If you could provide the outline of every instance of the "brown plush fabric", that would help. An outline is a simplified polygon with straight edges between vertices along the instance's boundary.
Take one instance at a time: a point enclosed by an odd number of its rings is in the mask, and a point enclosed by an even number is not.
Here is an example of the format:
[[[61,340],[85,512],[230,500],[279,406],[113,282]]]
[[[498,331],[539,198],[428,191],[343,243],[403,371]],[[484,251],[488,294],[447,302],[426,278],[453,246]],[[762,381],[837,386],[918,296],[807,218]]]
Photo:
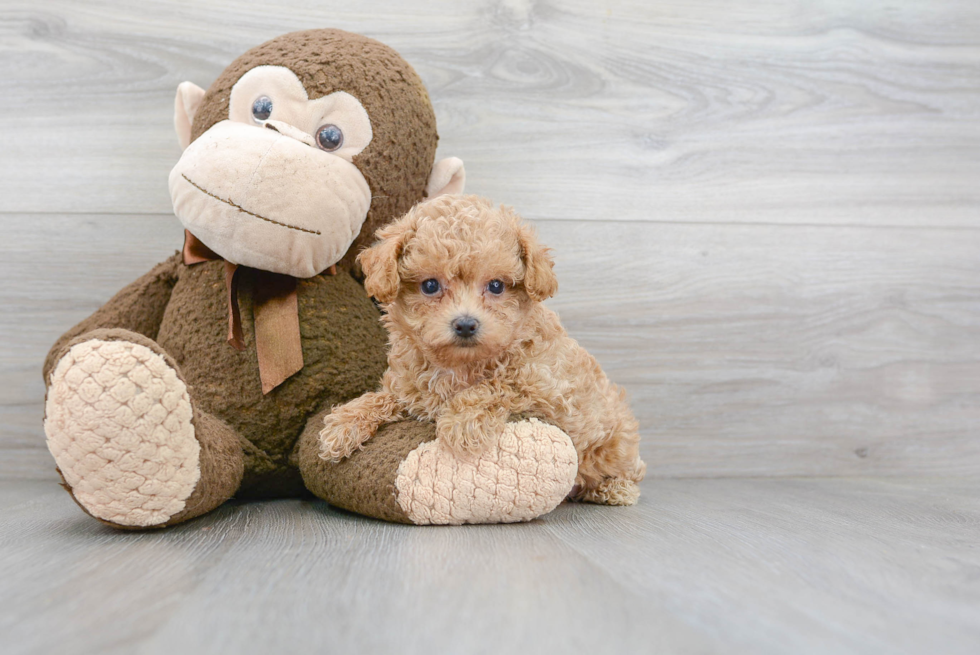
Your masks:
[[[186,384],[195,410],[195,427],[202,420],[202,448],[208,450],[208,431],[234,434],[233,443],[215,447],[216,458],[229,464],[215,467],[215,475],[206,479],[216,489],[207,491],[198,508],[234,494],[242,498],[298,496],[303,492],[303,483],[296,466],[288,461],[307,420],[317,409],[342,403],[376,387],[386,365],[386,335],[380,323],[378,311],[359,283],[348,274],[322,275],[299,281],[297,292],[305,368],[266,395],[262,393],[254,342],[252,295],[255,270],[243,268],[239,294],[246,351],[236,351],[226,342],[227,316],[223,261],[209,262],[189,267],[170,259],[110,300],[103,308],[64,335],[50,351],[45,376],[46,383],[56,363],[75,344],[90,339],[125,340],[149,347],[177,370]],[[112,322],[136,315],[145,302],[138,290],[149,286],[156,295],[163,279],[170,296],[157,327],[144,321],[144,330],[157,333],[156,341],[134,331],[115,328]],[[100,323],[106,327],[82,332],[85,327]]]
[[[285,34],[246,52],[229,65],[208,89],[192,124],[192,141],[216,123],[228,117],[230,90],[243,74],[258,65],[277,65],[289,68],[306,87],[310,100],[344,90],[359,99],[372,121],[373,140],[354,161],[368,182],[374,200],[358,238],[338,265],[342,269],[352,268],[357,252],[372,242],[374,232],[392,219],[403,214],[424,197],[424,190],[433,166],[438,138],[435,117],[427,91],[414,69],[393,49],[373,39],[335,29],[316,29]]]
[[[195,429],[195,435],[201,447],[200,461],[201,477],[191,496],[187,499],[185,509],[172,517],[163,527],[180,523],[203,514],[217,507],[234,496],[240,485],[245,471],[245,463],[239,437],[227,424],[195,407],[193,421]]]
[[[193,122],[193,139],[227,116],[230,89],[243,73],[257,65],[288,66],[304,84],[313,99],[342,89],[358,98],[371,118],[374,140],[354,161],[368,181],[374,199],[361,233],[339,265],[339,275],[321,275],[297,282],[298,308],[304,368],[263,396],[255,345],[253,305],[256,270],[244,268],[240,271],[239,296],[245,351],[238,351],[227,345],[227,301],[223,261],[213,261],[185,267],[178,254],[154,268],[60,338],[49,353],[44,368],[45,383],[73,339],[106,338],[102,328],[128,329],[125,338],[152,348],[180,371],[193,405],[195,432],[202,443],[202,477],[183,512],[171,518],[170,525],[207,511],[234,493],[238,497],[296,496],[304,490],[296,458],[289,462],[302,432],[315,436],[323,420],[315,413],[375,389],[386,366],[386,338],[377,309],[353,276],[353,258],[378,227],[396,218],[423,198],[437,144],[434,113],[420,78],[395,51],[371,39],[335,30],[314,30],[285,35],[246,52],[228,67],[206,93]],[[306,458],[309,489],[340,506],[391,520],[406,520],[389,493],[401,457],[435,434],[431,425],[407,424],[384,429],[361,455],[335,467]]]
[[[338,463],[330,463],[319,458],[319,443],[318,434],[329,408],[313,418],[301,437],[298,447],[298,464],[308,490],[332,505],[355,512],[395,522],[412,523],[398,504],[394,483],[399,466],[412,450],[436,437],[434,424],[408,420],[382,426],[376,435],[367,441],[362,449]]]
[[[151,339],[155,339],[175,282],[177,266],[180,262],[180,255],[176,255],[160,263],[147,273],[125,287],[104,305],[60,337],[49,351],[43,366],[43,377],[47,385],[56,364],[68,349],[68,344],[80,335],[99,328],[111,327],[129,330]]]
[[[161,348],[152,338],[126,328],[118,327],[101,327],[78,335],[63,343],[64,336],[59,340],[49,353],[48,357],[56,363],[75,345],[90,340],[113,341],[124,341],[144,346],[163,357],[167,365],[175,369],[183,381],[179,366],[172,356]],[[123,313],[122,308],[114,308],[118,310],[114,312],[110,310],[111,315]],[[114,299],[98,310],[101,311],[113,303]],[[90,320],[86,318],[80,325]],[[74,327],[70,332],[76,331]]]
[[[245,447],[247,469],[239,496],[294,496],[302,489],[297,472],[288,465],[288,458],[309,417],[326,404],[341,403],[375,388],[386,365],[386,336],[379,320],[379,313],[362,288],[349,274],[323,275],[299,281],[297,290],[304,368],[269,393],[263,395],[254,340],[253,297],[255,270],[244,268],[240,271],[239,296],[245,351],[237,351],[226,343],[227,315],[223,262],[209,262],[192,266],[178,265],[177,279],[156,340],[179,364],[187,383],[194,389],[193,400],[199,408],[223,420],[254,448]]]

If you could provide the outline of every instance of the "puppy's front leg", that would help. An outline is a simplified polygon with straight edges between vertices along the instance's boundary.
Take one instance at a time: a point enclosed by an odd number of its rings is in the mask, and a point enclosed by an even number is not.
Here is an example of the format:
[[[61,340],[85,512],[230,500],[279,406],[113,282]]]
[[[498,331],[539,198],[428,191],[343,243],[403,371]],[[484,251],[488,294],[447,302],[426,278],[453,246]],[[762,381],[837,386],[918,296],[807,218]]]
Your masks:
[[[486,385],[479,385],[465,390],[453,397],[442,410],[436,421],[437,437],[459,455],[476,455],[481,453],[492,444],[496,436],[503,430],[509,415],[509,404],[498,391]]]
[[[377,392],[370,392],[343,405],[334,408],[332,412],[324,418],[324,427],[320,432],[320,457],[328,461],[337,462],[347,457],[356,450],[373,435],[382,424],[398,418],[401,414],[401,407],[395,395],[385,390]]]

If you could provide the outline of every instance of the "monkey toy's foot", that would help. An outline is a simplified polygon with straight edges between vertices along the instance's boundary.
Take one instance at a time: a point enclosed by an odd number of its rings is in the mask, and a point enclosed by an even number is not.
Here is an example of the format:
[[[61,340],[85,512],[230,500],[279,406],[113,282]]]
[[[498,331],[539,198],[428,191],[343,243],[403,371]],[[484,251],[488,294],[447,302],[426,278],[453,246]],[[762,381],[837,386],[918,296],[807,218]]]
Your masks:
[[[147,346],[127,341],[93,339],[73,345],[59,362],[53,374],[46,402],[45,431],[49,448],[75,500],[92,516],[119,527],[147,527],[161,525],[183,511],[201,475],[201,450],[192,421],[193,411],[186,385],[164,356]]]
[[[558,428],[533,419],[507,423],[492,445],[478,455],[459,456],[436,436],[434,423],[405,420],[387,424],[359,450],[340,462],[327,462],[320,458],[318,434],[323,413],[313,418],[299,443],[298,463],[308,489],[332,505],[382,519],[420,525],[482,523],[505,523],[529,521],[549,512],[562,502],[572,489],[578,469],[578,456],[570,437]]]
[[[531,419],[506,425],[494,444],[471,460],[461,459],[440,439],[427,442],[410,453],[399,467],[395,483],[398,503],[407,516],[417,524],[509,523],[531,520],[551,511],[566,497],[572,488],[578,468],[577,452],[569,437],[557,427]]]

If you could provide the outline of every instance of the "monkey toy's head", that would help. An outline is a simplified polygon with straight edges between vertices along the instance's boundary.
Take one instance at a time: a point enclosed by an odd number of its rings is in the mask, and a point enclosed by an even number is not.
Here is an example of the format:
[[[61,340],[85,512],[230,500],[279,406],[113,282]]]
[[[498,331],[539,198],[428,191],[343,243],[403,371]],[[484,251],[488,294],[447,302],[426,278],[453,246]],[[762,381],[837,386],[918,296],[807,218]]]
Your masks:
[[[401,215],[426,196],[462,192],[465,175],[461,161],[453,157],[433,164],[438,137],[430,99],[418,75],[396,52],[375,40],[337,30],[323,29],[286,34],[250,50],[233,62],[206,91],[187,81],[179,85],[175,105],[175,125],[184,153],[171,173],[169,183],[175,213],[187,230],[213,251],[231,263],[302,278],[315,276],[333,265],[351,267],[358,250],[369,243],[376,229]]]

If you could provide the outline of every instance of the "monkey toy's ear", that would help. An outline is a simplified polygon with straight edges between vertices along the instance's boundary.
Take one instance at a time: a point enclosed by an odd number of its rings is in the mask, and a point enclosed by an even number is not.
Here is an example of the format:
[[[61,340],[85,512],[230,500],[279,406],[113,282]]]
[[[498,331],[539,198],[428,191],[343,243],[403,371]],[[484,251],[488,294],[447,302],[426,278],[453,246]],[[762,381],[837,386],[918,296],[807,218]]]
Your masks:
[[[360,253],[357,258],[365,275],[364,286],[368,294],[382,303],[392,302],[397,296],[401,281],[398,272],[398,260],[407,244],[415,234],[417,223],[417,217],[411,213],[401,219],[378,231],[377,236],[381,241]]]
[[[463,162],[454,156],[437,161],[434,165],[426,187],[426,198],[431,199],[441,195],[452,194],[462,194],[465,186],[465,171]]]
[[[191,82],[186,81],[179,84],[176,95],[174,122],[178,139],[182,150],[187,148],[190,143],[193,119],[205,94],[205,90]]]

